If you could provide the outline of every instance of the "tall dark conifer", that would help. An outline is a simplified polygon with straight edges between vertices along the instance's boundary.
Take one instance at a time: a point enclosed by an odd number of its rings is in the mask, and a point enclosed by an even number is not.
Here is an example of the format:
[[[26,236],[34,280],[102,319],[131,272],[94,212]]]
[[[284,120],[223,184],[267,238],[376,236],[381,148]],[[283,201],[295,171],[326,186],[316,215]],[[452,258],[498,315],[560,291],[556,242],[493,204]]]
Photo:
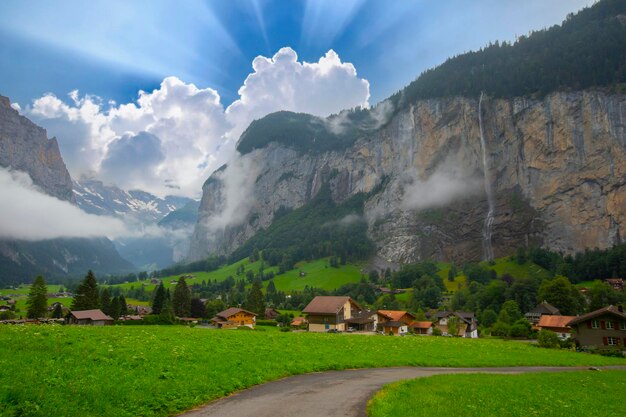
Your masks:
[[[152,304],[152,314],[156,315],[160,314],[163,308],[166,298],[166,292],[162,280],[159,285],[156,289]]]
[[[175,315],[179,317],[187,317],[190,315],[191,301],[191,292],[189,288],[186,283],[185,279],[181,277],[178,281],[174,291],[172,303],[173,305]]]
[[[45,317],[47,313],[47,287],[44,279],[40,274],[35,280],[31,286],[27,301],[27,317],[30,319]]]
[[[89,270],[86,276],[77,289],[70,309],[76,311],[97,309],[100,307],[98,285],[95,276],[91,270]]]

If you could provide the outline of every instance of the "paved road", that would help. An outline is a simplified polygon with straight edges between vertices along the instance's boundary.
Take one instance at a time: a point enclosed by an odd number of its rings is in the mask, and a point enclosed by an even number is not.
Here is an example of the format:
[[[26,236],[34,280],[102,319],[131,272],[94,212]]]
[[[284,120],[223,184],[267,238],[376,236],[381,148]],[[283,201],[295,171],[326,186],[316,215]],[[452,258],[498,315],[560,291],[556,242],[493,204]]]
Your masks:
[[[507,373],[511,374],[529,372],[552,372],[590,369],[587,367],[569,368],[549,367],[477,368],[434,368],[398,367],[322,372],[295,376],[256,386],[211,403],[203,407],[184,413],[180,417],[345,417],[366,417],[366,403],[383,385],[399,380],[430,376],[438,374],[463,373]],[[626,369],[626,367],[613,367],[613,369]]]

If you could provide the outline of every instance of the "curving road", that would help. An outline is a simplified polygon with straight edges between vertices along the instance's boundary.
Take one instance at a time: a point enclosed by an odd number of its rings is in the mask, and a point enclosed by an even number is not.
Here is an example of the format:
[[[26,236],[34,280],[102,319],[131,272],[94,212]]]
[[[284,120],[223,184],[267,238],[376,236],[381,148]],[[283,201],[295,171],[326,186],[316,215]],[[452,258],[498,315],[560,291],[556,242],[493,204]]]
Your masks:
[[[345,416],[356,417],[366,417],[366,402],[385,384],[400,380],[441,374],[462,373],[504,373],[513,374],[531,372],[555,372],[591,369],[587,367],[513,367],[491,368],[435,368],[397,367],[321,372],[290,377],[250,388],[181,415],[185,417],[341,417]],[[626,369],[625,365],[620,367],[603,367],[602,369]]]

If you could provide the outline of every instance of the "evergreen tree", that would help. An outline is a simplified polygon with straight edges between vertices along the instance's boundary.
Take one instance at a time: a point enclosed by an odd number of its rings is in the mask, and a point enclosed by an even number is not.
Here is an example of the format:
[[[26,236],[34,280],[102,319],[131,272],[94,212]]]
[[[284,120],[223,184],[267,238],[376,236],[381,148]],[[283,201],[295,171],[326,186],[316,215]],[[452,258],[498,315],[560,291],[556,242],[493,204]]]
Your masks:
[[[163,308],[166,298],[166,293],[162,280],[157,288],[156,288],[154,297],[152,303],[152,314],[159,315]]]
[[[191,292],[189,288],[186,283],[185,279],[181,277],[178,281],[175,288],[172,302],[175,315],[179,317],[187,317],[190,315],[191,303]]]
[[[166,297],[166,298],[164,302],[162,310],[159,315],[160,319],[161,322],[165,324],[173,324],[175,321],[175,317],[174,310],[172,304],[172,303],[169,297]]]
[[[191,301],[190,316],[196,318],[202,318],[206,317],[206,308],[203,302],[198,298],[193,298]]]
[[[272,294],[276,293],[276,288],[273,280],[270,280],[267,286],[266,291],[268,294]]]
[[[262,285],[260,280],[255,280],[252,285],[247,295],[246,301],[244,307],[248,310],[261,316],[264,314],[265,308],[264,298],[262,292]]]
[[[40,274],[35,280],[31,286],[27,301],[27,317],[30,319],[45,317],[47,312],[47,287],[44,278]]]
[[[57,303],[52,313],[52,318],[54,318],[59,319],[63,317],[63,309],[60,303]]]
[[[113,314],[111,312],[111,301],[110,294],[107,288],[103,288],[101,292],[100,293],[100,305],[101,309],[105,314],[109,315]]]
[[[120,301],[119,297],[115,297],[111,300],[110,309],[110,314],[109,314],[114,320],[118,320],[120,316],[121,307],[120,306]]]
[[[95,276],[91,270],[89,270],[85,278],[79,285],[76,291],[76,293],[70,309],[76,311],[98,309],[99,307],[99,298],[98,285]]]
[[[119,294],[120,313],[120,315],[127,315],[128,313],[128,305],[126,300],[123,294],[121,294],[120,296]]]

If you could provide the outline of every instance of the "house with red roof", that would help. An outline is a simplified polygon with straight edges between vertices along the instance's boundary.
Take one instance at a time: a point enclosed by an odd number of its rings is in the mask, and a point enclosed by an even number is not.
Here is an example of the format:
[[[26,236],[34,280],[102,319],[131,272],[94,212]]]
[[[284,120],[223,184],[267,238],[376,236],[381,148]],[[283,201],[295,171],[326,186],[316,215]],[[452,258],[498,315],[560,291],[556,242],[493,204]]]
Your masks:
[[[570,321],[576,318],[575,316],[547,315],[542,315],[538,323],[535,327],[539,330],[543,329],[551,331],[557,334],[560,340],[565,340],[570,338],[572,329],[569,325]]]

